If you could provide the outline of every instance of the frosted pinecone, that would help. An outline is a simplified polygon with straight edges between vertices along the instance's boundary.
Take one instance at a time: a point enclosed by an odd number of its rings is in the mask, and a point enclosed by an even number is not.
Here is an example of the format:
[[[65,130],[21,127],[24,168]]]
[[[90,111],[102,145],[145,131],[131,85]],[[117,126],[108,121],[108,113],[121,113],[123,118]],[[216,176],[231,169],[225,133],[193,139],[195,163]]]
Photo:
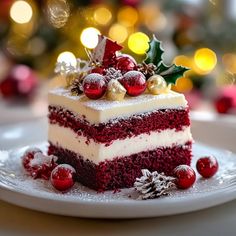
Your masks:
[[[147,64],[143,62],[143,63],[138,65],[137,70],[143,73],[147,78],[155,74],[155,72],[157,69],[157,67],[152,63]]]
[[[108,82],[113,79],[118,80],[122,78],[122,75],[121,71],[116,69],[112,67],[111,67],[107,69],[106,70],[105,78],[107,82]]]
[[[72,83],[70,90],[71,90],[71,94],[75,96],[77,96],[81,94],[82,92],[83,94],[83,88],[82,86],[83,78],[79,77],[75,79]]]
[[[174,182],[175,178],[169,176],[165,176],[162,172],[160,175],[157,171],[152,172],[152,174],[149,170],[145,169],[142,169],[142,172],[143,176],[139,178],[136,178],[134,185],[135,190],[139,192],[139,195],[140,193],[139,199],[144,199],[142,200],[157,198],[163,196],[168,195],[170,191],[176,188],[176,186]]]

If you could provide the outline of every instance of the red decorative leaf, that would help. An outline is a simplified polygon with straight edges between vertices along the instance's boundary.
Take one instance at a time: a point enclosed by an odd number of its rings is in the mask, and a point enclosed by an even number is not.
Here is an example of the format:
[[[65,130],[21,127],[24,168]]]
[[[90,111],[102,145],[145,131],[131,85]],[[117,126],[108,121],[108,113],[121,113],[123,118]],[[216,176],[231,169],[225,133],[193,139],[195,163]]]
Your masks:
[[[106,67],[106,66],[110,65],[116,56],[116,51],[118,51],[122,49],[123,47],[110,39],[102,35],[99,35],[99,40],[97,45],[93,51],[92,56],[93,61],[100,62],[102,65]]]

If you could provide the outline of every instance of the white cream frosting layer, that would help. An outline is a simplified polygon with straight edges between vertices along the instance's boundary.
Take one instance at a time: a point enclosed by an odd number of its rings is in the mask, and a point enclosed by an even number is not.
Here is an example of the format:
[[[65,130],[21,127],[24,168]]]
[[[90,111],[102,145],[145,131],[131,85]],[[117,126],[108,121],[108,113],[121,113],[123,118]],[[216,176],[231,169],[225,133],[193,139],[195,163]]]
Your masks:
[[[86,144],[86,137],[76,135],[71,129],[67,128],[61,127],[55,124],[49,124],[49,141],[55,144],[79,154],[85,158],[92,161],[97,164],[98,163],[105,160],[110,160],[115,157],[128,156],[132,154],[142,152],[142,151],[153,150],[159,147],[170,147],[173,145],[183,145],[187,142],[193,140],[190,131],[190,127],[187,126],[181,131],[176,132],[175,129],[170,129],[164,130],[160,132],[152,132],[149,134],[142,134],[135,137],[129,138],[122,140],[115,140],[110,146],[106,146],[102,144],[97,143],[92,140],[91,139],[89,144]]]
[[[62,107],[71,111],[79,116],[85,116],[87,121],[88,121],[92,124],[96,124],[100,123],[107,122],[112,119],[124,117],[128,117],[132,115],[148,112],[159,109],[171,108],[175,108],[179,109],[187,107],[187,102],[183,94],[181,94],[171,91],[168,93],[159,95],[145,94],[135,97],[126,96],[123,101],[110,101],[105,98],[100,99],[96,100],[92,100],[88,99],[85,95],[72,96],[69,90],[62,88],[57,88],[50,91],[49,94],[49,105]]]

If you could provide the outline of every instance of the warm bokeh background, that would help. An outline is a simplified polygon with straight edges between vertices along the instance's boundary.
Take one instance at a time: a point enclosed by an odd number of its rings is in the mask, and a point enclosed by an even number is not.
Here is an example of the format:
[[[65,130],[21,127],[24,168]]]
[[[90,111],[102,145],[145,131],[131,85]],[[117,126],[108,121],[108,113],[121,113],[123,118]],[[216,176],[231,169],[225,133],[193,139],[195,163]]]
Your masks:
[[[221,113],[234,113],[236,105],[236,6],[236,1],[232,0],[152,0],[114,0],[108,1],[94,0],[0,0],[0,87],[4,98],[8,99],[20,94],[27,97],[35,87],[52,78],[56,61],[66,61],[74,64],[77,57],[86,58],[84,47],[92,49],[96,46],[98,32],[108,36],[124,46],[123,52],[129,53],[139,61],[143,58],[144,53],[148,46],[147,42],[153,33],[162,41],[165,51],[165,60],[170,63],[173,61],[177,64],[186,66],[192,69],[185,74],[185,78],[179,79],[173,89],[186,94],[192,109],[214,109]],[[21,87],[16,89],[12,79],[25,80]],[[18,66],[22,63],[28,67]]]

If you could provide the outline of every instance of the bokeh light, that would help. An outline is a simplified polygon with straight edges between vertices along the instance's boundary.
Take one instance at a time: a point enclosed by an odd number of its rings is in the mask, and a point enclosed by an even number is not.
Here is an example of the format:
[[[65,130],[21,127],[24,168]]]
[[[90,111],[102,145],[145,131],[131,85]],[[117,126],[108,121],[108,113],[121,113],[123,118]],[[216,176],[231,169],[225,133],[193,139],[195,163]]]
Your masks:
[[[23,24],[27,23],[31,20],[33,13],[32,6],[31,8],[30,4],[25,1],[21,0],[17,1],[15,1],[12,5],[10,9],[10,16],[16,23]]]
[[[187,67],[192,68],[192,62],[191,58],[188,57],[184,55],[179,55],[175,57],[173,62],[177,65],[183,66]]]
[[[112,18],[112,14],[110,10],[104,7],[100,7],[96,9],[94,13],[94,19],[98,24],[102,25],[106,25],[110,22]]]
[[[130,35],[128,41],[128,46],[130,49],[132,51],[137,54],[144,54],[149,47],[148,41],[149,43],[149,37],[145,34],[141,32],[137,32]]]
[[[145,1],[144,4],[141,5],[139,9],[140,15],[141,20],[149,30],[154,32],[163,30],[166,26],[167,24],[167,20],[165,16],[161,11],[157,3],[155,2],[151,2]]]
[[[180,77],[182,78],[177,79],[175,86],[175,90],[179,92],[182,92],[183,93],[191,91],[193,87],[193,83],[192,82],[189,78],[185,77]]]
[[[197,50],[194,55],[194,61],[197,67],[201,70],[202,74],[206,74],[211,72],[215,67],[217,62],[217,58],[215,52],[210,49],[206,48],[202,48]]]
[[[118,18],[118,22],[123,25],[127,27],[131,27],[131,26],[135,25],[135,24],[138,20],[138,13],[136,9],[135,8],[128,6],[124,6],[126,7],[123,7],[119,10],[117,18]]]
[[[109,32],[109,37],[115,41],[117,41],[119,43],[123,43],[126,39],[128,37],[128,33],[127,28],[122,25],[118,24],[113,24],[110,29]]]
[[[98,43],[98,36],[100,33],[101,32],[97,29],[92,27],[87,27],[89,28],[84,29],[81,34],[80,39],[82,44],[86,47],[90,49],[95,48]]]
[[[222,58],[222,61],[227,71],[234,74],[236,73],[236,55],[231,53],[226,53],[228,54],[224,54]]]
[[[54,27],[59,28],[63,27],[67,22],[70,15],[70,8],[68,2],[67,4],[67,0],[48,0],[47,3],[48,4],[47,7],[48,17],[51,23]]]
[[[64,63],[69,64],[73,66],[76,66],[77,62],[75,55],[71,52],[67,51],[65,51],[63,52],[58,55],[57,62],[66,62]]]

